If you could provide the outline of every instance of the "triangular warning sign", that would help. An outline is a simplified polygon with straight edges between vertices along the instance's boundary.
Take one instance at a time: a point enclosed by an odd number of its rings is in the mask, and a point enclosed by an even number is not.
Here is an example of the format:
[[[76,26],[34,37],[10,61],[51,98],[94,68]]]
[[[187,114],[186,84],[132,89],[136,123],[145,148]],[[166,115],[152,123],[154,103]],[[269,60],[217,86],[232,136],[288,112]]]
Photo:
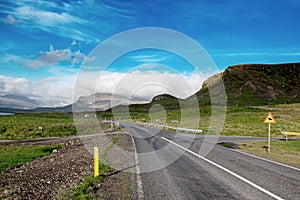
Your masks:
[[[265,118],[264,123],[276,124],[276,121],[271,112],[269,112],[268,116]]]

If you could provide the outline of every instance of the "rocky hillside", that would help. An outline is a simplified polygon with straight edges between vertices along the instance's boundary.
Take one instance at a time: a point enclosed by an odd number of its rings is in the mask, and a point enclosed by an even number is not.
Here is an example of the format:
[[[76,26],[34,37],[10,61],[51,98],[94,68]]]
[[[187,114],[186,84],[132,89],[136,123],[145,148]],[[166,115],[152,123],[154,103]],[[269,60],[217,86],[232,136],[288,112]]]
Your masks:
[[[199,101],[203,104],[208,104],[210,101],[210,95],[216,96],[220,93],[222,86],[222,81],[223,81],[227,95],[229,105],[251,105],[268,104],[285,103],[300,102],[300,63],[290,63],[288,64],[265,65],[259,64],[252,64],[231,66],[221,73],[213,76],[204,82],[201,90],[197,94]]]

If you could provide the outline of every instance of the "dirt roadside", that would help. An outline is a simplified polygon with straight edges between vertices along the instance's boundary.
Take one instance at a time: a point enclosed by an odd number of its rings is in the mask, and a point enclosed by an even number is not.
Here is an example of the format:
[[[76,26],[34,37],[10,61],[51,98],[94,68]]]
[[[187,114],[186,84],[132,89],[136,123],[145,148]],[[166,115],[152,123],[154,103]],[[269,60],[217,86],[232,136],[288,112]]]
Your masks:
[[[67,143],[65,137],[62,141],[55,139],[55,141],[47,141],[44,143],[65,143],[65,146],[55,151],[50,155],[38,158],[31,162],[11,168],[0,173],[0,196],[4,195],[6,199],[55,199],[60,198],[62,192],[72,193],[72,188],[76,187],[78,183],[83,181],[83,176],[89,174],[93,174],[93,160],[92,155],[88,152],[86,148],[79,139],[70,139]],[[96,194],[102,199],[135,199],[135,175],[131,173],[115,171],[117,172],[111,173],[104,181],[98,184],[97,190],[93,191]],[[102,137],[110,138],[115,137],[119,138],[115,145],[122,148],[132,152],[133,150],[131,137],[129,135],[121,134],[116,135],[111,134]],[[31,144],[41,144],[40,140],[33,142],[27,142],[22,145]]]

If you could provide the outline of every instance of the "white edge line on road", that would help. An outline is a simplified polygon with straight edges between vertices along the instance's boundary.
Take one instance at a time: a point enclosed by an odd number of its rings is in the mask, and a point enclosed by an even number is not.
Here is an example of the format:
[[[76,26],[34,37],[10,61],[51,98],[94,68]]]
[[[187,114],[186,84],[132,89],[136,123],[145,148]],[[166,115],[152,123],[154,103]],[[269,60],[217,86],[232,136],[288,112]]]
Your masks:
[[[241,176],[220,165],[192,151],[184,147],[183,147],[172,141],[163,137],[161,137],[161,138],[186,151],[194,155],[219,168],[234,176],[239,179],[247,183],[252,186],[261,191],[278,200],[283,200],[282,198],[261,187]]]
[[[296,170],[300,171],[300,169],[289,165],[285,164],[275,161],[274,161],[264,158],[257,156],[241,151],[233,149],[227,148],[228,149],[232,151],[236,152],[252,157],[263,160],[269,162],[282,166]],[[225,146],[224,148],[226,148]]]
[[[137,191],[138,199],[140,200],[144,199],[144,193],[142,184],[142,180],[140,174],[141,172],[140,171],[138,155],[137,154],[135,142],[132,135],[130,134],[129,134],[131,137],[133,145],[135,157],[136,167],[136,175],[137,187]]]

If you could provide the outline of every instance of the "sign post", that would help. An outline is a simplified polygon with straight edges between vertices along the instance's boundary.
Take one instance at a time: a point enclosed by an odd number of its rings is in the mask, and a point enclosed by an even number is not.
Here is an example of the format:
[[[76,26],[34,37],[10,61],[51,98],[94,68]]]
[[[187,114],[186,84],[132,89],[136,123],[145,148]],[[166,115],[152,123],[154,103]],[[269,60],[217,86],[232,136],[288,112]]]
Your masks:
[[[264,123],[268,123],[269,124],[268,137],[268,153],[270,153],[270,139],[271,141],[270,137],[271,138],[270,134],[271,136],[270,131],[271,133],[271,124],[276,124],[275,118],[273,116],[271,112],[269,112],[268,116],[265,118]]]

